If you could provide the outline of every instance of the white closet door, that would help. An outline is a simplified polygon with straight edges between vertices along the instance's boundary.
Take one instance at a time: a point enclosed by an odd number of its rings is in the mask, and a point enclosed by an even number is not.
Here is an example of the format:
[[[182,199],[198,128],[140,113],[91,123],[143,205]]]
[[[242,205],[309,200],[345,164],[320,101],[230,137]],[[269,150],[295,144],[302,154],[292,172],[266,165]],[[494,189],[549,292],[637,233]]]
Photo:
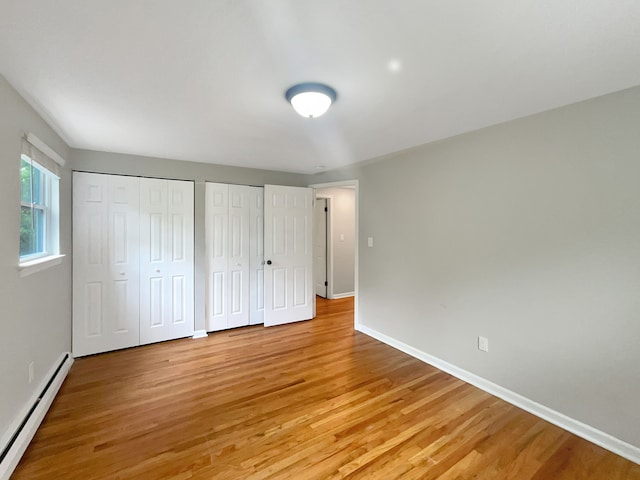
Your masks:
[[[250,241],[250,231],[249,227],[250,213],[250,199],[251,191],[250,187],[237,185],[229,185],[229,238],[228,273],[228,313],[227,324],[228,328],[234,328],[249,325],[249,307]]]
[[[260,187],[248,187],[250,190],[250,278],[249,286],[250,304],[250,324],[253,325],[264,323],[264,227],[264,188]]]
[[[227,293],[228,241],[229,237],[228,228],[229,209],[228,205],[229,189],[228,185],[207,182],[205,187],[206,191],[205,219],[206,251],[206,286],[207,296],[206,307],[207,331],[214,331],[227,329]]]
[[[265,266],[265,326],[270,326],[311,319],[313,315],[313,302],[314,304],[312,227],[313,219],[313,190],[308,188],[265,185],[264,213],[265,231],[264,240],[266,265]]]
[[[139,207],[138,178],[74,172],[73,181],[73,356],[81,356],[139,345],[139,318],[138,213]]]
[[[140,343],[145,344],[193,335],[194,328],[194,274],[193,270],[194,254],[193,250],[194,236],[193,203],[194,199],[192,182],[142,178],[140,184]]]

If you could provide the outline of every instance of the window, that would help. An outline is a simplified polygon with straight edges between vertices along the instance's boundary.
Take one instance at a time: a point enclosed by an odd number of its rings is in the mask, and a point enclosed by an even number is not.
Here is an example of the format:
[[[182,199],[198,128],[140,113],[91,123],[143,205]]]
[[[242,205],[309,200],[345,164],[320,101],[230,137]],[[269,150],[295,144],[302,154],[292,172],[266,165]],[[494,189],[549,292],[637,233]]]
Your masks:
[[[23,143],[23,150],[20,160],[20,242],[19,246],[20,268],[32,267],[34,263],[39,264],[51,259],[59,259],[59,178],[60,170],[58,161],[51,158],[58,155],[30,133]],[[42,149],[50,151],[51,155],[45,154]],[[33,143],[39,144],[37,148]]]
[[[51,254],[57,254],[57,242],[52,234],[55,229],[53,223],[58,212],[54,212],[52,195],[57,188],[58,178],[23,154],[21,158],[20,176],[21,182],[21,211],[20,234],[20,255],[21,261],[33,259]]]

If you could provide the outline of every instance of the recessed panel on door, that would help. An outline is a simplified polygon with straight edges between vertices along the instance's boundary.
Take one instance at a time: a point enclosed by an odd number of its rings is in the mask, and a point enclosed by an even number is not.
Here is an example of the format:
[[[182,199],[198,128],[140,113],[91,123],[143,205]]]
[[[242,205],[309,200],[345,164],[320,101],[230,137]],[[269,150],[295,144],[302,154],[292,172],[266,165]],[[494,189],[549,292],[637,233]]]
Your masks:
[[[187,281],[184,275],[177,275],[173,277],[172,292],[172,324],[182,324],[188,321],[186,314],[186,307],[188,303],[188,299],[186,295],[187,291],[186,286]]]
[[[87,337],[98,337],[102,335],[103,331],[103,304],[102,300],[103,296],[102,287],[102,282],[91,282],[86,284],[85,285],[85,295],[86,301],[84,322],[86,326],[86,331],[84,332]]]

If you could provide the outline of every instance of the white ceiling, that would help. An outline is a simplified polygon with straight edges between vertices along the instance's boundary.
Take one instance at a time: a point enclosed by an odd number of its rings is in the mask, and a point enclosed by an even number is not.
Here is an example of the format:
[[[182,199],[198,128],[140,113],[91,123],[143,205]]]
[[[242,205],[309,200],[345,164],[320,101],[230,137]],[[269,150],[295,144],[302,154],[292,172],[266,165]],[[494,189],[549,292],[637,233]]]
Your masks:
[[[634,0],[224,0],[0,0],[0,73],[44,116],[72,147],[306,173],[335,168],[468,131],[640,84],[640,1]],[[324,82],[338,90],[338,100],[326,115],[317,119],[300,118],[284,100],[285,89],[302,81]]]

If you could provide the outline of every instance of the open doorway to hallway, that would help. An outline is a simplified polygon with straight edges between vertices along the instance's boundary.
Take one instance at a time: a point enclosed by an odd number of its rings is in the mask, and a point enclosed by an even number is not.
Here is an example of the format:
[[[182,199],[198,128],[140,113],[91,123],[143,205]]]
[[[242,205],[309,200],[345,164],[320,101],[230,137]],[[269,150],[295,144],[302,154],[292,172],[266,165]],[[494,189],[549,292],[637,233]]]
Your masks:
[[[314,282],[316,295],[330,300],[353,297],[356,308],[355,320],[357,324],[357,283],[358,235],[357,213],[358,197],[358,184],[357,180],[311,185],[315,192],[314,231]]]

